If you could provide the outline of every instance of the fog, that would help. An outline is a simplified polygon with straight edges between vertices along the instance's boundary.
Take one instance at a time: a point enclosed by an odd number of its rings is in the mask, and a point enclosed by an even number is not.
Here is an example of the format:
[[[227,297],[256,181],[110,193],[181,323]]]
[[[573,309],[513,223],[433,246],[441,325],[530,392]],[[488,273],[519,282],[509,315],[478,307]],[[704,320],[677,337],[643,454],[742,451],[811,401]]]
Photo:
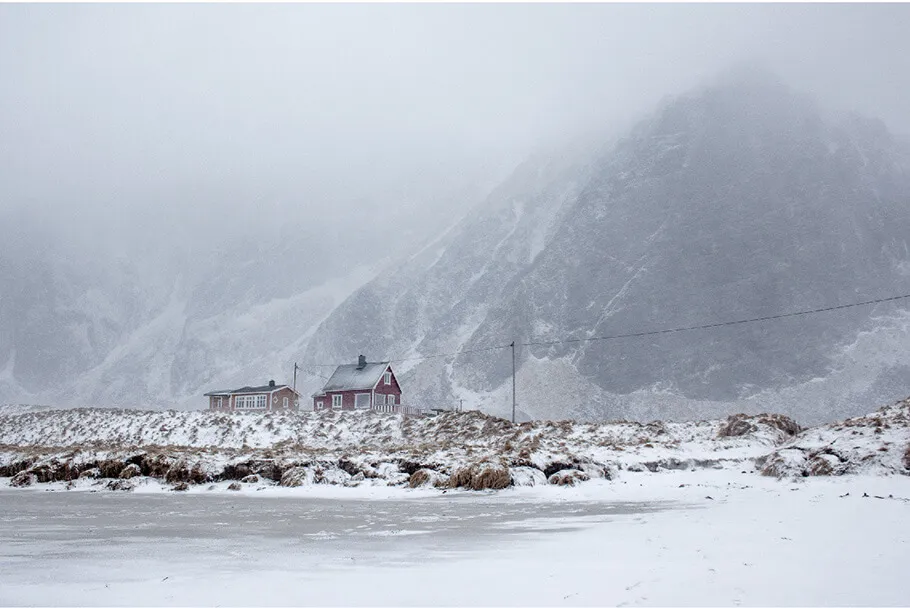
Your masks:
[[[160,231],[192,217],[197,226],[241,228],[264,212],[317,225],[328,215],[355,222],[364,204],[421,208],[420,220],[435,228],[479,201],[483,192],[530,153],[571,142],[609,139],[668,95],[683,91],[742,61],[757,61],[836,108],[855,109],[881,118],[898,132],[910,132],[904,101],[910,82],[910,6],[769,5],[307,5],[3,6],[0,10],[0,175],[2,206],[43,212],[42,219],[60,218],[72,238],[100,239],[111,222],[163,221]]]
[[[758,66],[812,97],[830,115],[856,111],[881,120],[900,138],[910,133],[906,102],[910,81],[910,7],[903,5],[561,5],[407,4],[397,5],[0,5],[0,267],[0,400],[69,404],[195,406],[209,388],[248,384],[292,370],[296,361],[346,361],[364,351],[371,357],[456,350],[477,339],[501,341],[519,306],[539,297],[535,316],[569,292],[548,292],[549,279],[572,271],[558,266],[537,278],[538,292],[508,295],[560,226],[579,229],[585,166],[668,100],[707,85],[738,65]],[[861,150],[847,166],[870,175],[842,188],[843,198],[883,177],[867,195],[875,198],[902,178],[864,162]],[[881,251],[879,225],[896,226],[900,212],[889,207],[887,221],[861,215],[840,228],[850,235],[872,234],[857,251]],[[455,399],[440,383],[441,371],[428,369],[404,379],[416,401]],[[589,273],[606,267],[595,259],[610,242],[553,259]],[[847,262],[838,287],[855,289],[859,278],[879,269],[871,255]],[[624,266],[591,288],[591,311],[613,302],[612,281],[623,274]],[[863,127],[877,159],[899,158],[872,129]],[[889,234],[889,263],[903,273],[902,236]],[[723,252],[728,262],[735,255],[767,245],[733,238]],[[729,263],[708,288],[737,279],[741,266]],[[727,226],[684,214],[694,227],[728,233]],[[683,238],[655,254],[657,265],[689,242]],[[790,199],[809,200],[797,186],[777,202],[787,214]],[[555,315],[552,328],[565,334],[583,329]],[[641,200],[655,205],[676,195],[679,185],[667,184],[668,193]],[[467,373],[466,390],[488,392],[489,387]],[[754,314],[773,314],[793,304],[783,299]],[[649,221],[639,204],[622,220]],[[805,240],[832,241],[808,230],[818,222],[806,222]],[[756,175],[775,173],[751,155]],[[816,176],[837,175],[839,170],[822,162]],[[487,320],[457,316],[490,308]],[[570,199],[577,202],[564,218],[558,206]],[[724,187],[710,162],[702,170]],[[767,260],[768,268],[785,268],[789,260]],[[592,370],[573,370],[582,385]],[[756,216],[750,236],[767,224]],[[704,313],[702,304],[692,303],[691,315]],[[827,275],[824,263],[808,276]],[[670,293],[660,283],[649,294]],[[436,344],[434,335],[458,340]]]

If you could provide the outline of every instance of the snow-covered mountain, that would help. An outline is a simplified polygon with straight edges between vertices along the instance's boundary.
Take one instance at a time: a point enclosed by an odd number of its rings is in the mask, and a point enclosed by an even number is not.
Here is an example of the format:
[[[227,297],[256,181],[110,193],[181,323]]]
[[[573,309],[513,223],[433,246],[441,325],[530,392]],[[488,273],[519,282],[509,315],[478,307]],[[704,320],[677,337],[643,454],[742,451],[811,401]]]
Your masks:
[[[765,73],[737,70],[708,86],[665,103],[608,152],[533,159],[524,165],[479,208],[426,249],[356,291],[317,328],[303,358],[313,364],[348,360],[362,352],[370,358],[409,359],[397,365],[411,402],[478,407],[501,414],[510,408],[511,362],[509,348],[418,360],[422,356],[508,344],[583,338],[751,318],[910,293],[910,155],[880,122],[859,117],[829,118],[811,101]],[[885,401],[910,394],[910,316],[901,302],[766,322],[660,336],[533,346],[519,349],[518,398],[524,416],[557,418],[698,418],[743,411],[779,410],[811,423],[863,412],[870,401]]]
[[[326,212],[309,218],[306,205],[263,206],[234,204],[230,192],[192,206],[175,207],[173,202],[148,208],[123,200],[124,210],[94,212],[74,208],[68,212],[42,213],[40,206],[0,206],[0,223],[11,228],[0,242],[0,403],[52,404],[58,406],[202,407],[206,390],[274,380],[290,382],[294,363],[316,325],[337,305],[425,234],[425,229],[452,222],[439,209],[453,193],[445,191],[434,201],[397,202],[391,207],[385,193],[357,204],[362,213],[383,218],[397,227],[395,240],[376,230],[372,222],[353,225],[345,214]],[[476,193],[450,188],[470,200]]]
[[[859,117],[830,118],[812,102],[764,73],[735,71],[712,84],[663,103],[619,142],[535,155],[458,221],[447,210],[464,208],[484,185],[469,193],[448,192],[449,202],[415,196],[410,206],[388,193],[363,202],[359,215],[395,226],[394,237],[371,221],[353,223],[344,213],[310,222],[285,207],[228,207],[228,214],[206,200],[182,210],[129,207],[88,219],[77,205],[68,217],[42,216],[21,207],[0,207],[2,224],[14,227],[0,243],[0,402],[141,407],[199,407],[204,390],[271,379],[289,382],[293,360],[306,364],[299,383],[305,392],[319,388],[329,365],[367,358],[395,360],[409,402],[425,406],[464,406],[502,415],[511,410],[511,352],[503,344],[558,341],[728,321],[910,293],[910,153],[880,122]],[[901,301],[789,319],[659,336],[517,347],[519,417],[673,419],[715,418],[734,412],[779,411],[809,424],[862,413],[867,405],[910,395],[910,313]],[[67,226],[103,223],[89,238]],[[479,349],[456,357],[435,355]]]

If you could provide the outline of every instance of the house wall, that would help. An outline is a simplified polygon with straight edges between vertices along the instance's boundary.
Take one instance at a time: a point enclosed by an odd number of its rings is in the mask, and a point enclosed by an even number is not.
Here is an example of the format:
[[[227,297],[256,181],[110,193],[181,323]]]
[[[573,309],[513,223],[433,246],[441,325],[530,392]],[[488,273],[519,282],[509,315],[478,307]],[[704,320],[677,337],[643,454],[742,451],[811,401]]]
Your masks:
[[[243,409],[238,411],[262,412],[265,411],[295,411],[299,409],[299,404],[293,391],[290,387],[285,387],[268,395],[267,406],[265,409]],[[222,396],[222,408],[217,406],[218,397],[209,397],[209,409],[219,411],[234,411],[233,405],[234,401],[232,396]],[[284,407],[284,398],[288,397],[288,406],[286,410]]]
[[[332,395],[338,394],[342,395],[342,410],[354,410],[355,399],[354,395],[360,393],[368,393],[371,391],[361,391],[341,391],[327,392],[324,397],[314,398],[314,411],[316,401],[323,400],[325,404],[325,411],[332,411]]]
[[[220,397],[222,405],[222,407],[218,407],[218,401],[219,397],[214,397],[209,397],[210,400],[209,405],[210,410],[224,411],[232,409],[231,406],[231,400],[229,396],[224,396]]]
[[[386,395],[391,394],[396,395],[396,405],[401,403],[401,399],[402,391],[393,371],[392,374],[391,385],[385,385],[381,377],[375,389],[375,394],[382,394]]]
[[[273,393],[271,402],[269,406],[271,411],[295,411],[299,409],[299,404],[296,396],[291,388],[285,387],[278,391]],[[288,407],[284,408],[284,398],[288,398]]]
[[[402,391],[393,371],[391,385],[385,385],[381,378],[374,391],[363,390],[341,391],[335,391],[327,392],[324,396],[316,397],[312,399],[313,410],[317,412],[316,407],[317,401],[323,401],[325,406],[323,411],[332,411],[332,395],[338,394],[342,395],[342,410],[355,410],[355,395],[361,393],[391,394],[396,396],[396,405],[400,405],[402,401]],[[371,403],[371,407],[375,404]]]

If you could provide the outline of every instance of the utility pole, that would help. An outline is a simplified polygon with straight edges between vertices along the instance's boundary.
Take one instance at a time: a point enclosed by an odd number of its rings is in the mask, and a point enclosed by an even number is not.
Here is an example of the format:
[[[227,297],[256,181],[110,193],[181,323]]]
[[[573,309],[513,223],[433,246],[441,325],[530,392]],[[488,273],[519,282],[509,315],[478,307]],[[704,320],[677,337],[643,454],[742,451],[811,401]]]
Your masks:
[[[515,348],[515,344],[514,339],[510,344],[512,351],[512,423],[515,423],[516,411],[516,367]]]
[[[463,399],[460,399],[459,412],[462,412],[463,410]]]
[[[295,361],[294,363],[293,384],[293,389],[296,394],[296,384],[297,372],[299,368],[297,363]]]

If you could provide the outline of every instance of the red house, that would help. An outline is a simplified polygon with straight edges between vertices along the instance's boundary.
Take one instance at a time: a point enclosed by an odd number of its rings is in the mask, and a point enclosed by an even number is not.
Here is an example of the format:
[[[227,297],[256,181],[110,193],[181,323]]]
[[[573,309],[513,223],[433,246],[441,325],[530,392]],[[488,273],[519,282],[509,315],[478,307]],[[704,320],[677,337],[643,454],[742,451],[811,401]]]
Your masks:
[[[213,391],[203,395],[210,398],[209,410],[250,411],[264,411],[297,410],[299,406],[299,393],[287,385],[277,385],[273,379],[267,385],[255,387],[249,386],[233,390]]]
[[[357,363],[338,366],[321,391],[313,396],[314,411],[337,410],[372,409],[389,412],[401,412],[401,399],[402,391],[389,362],[369,363],[364,356],[360,355]]]

